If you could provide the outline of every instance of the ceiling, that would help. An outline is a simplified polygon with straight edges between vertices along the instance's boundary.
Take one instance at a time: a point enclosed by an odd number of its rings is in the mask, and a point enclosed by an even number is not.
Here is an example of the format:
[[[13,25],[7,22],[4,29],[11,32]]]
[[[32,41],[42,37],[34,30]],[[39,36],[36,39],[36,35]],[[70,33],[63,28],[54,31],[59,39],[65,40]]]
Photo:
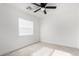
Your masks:
[[[27,13],[40,17],[46,16],[45,15],[41,10],[38,12],[34,13],[33,11],[39,8],[39,7],[36,6],[31,3],[13,3],[9,4],[11,5],[26,13]],[[56,6],[56,3],[49,3],[46,5],[50,6],[51,5],[52,6]],[[54,10],[56,9],[47,9],[47,11],[46,9],[47,13],[49,13]]]

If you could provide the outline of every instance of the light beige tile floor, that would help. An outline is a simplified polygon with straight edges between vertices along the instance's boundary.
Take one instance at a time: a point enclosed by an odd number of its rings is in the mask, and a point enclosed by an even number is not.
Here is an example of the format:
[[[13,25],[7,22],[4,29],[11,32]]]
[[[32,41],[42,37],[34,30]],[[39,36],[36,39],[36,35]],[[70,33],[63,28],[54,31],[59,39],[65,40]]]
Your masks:
[[[30,56],[37,51],[38,51],[44,47],[47,47],[52,49],[53,51],[51,55],[49,56],[79,56],[79,49],[67,47],[58,45],[45,43],[41,42],[37,43],[36,43],[32,45],[26,46],[28,47],[23,48],[11,53],[10,53],[5,56]]]

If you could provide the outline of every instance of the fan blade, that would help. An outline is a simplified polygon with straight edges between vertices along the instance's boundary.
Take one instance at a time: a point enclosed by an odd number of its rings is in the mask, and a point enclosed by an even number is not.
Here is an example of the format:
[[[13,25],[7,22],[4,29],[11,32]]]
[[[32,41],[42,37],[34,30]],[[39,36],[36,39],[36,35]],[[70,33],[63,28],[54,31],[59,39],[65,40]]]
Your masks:
[[[41,7],[42,6],[36,3],[31,3],[37,6]]]
[[[47,14],[46,10],[44,10],[44,13]]]
[[[56,6],[46,6],[47,9],[56,9]]]
[[[40,10],[41,8],[38,9],[33,12],[36,12]]]

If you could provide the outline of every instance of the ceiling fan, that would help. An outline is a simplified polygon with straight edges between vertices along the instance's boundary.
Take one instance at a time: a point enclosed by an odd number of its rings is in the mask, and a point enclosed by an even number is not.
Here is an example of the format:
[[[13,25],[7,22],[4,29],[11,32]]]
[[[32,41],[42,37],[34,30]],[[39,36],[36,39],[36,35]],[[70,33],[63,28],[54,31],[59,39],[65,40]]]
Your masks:
[[[48,3],[41,3],[39,4],[35,3],[31,3],[34,5],[39,7],[41,7],[34,11],[35,12],[36,12],[40,10],[41,10],[45,13],[43,14],[47,14],[46,9],[56,9],[56,6],[47,6]]]

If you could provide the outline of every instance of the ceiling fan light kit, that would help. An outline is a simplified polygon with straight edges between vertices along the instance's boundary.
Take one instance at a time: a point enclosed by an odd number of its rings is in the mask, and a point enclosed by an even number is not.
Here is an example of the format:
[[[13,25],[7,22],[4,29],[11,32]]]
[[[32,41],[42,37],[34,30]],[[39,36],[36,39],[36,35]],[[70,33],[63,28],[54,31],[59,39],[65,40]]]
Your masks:
[[[46,8],[41,8],[42,11],[46,10],[44,9]]]

